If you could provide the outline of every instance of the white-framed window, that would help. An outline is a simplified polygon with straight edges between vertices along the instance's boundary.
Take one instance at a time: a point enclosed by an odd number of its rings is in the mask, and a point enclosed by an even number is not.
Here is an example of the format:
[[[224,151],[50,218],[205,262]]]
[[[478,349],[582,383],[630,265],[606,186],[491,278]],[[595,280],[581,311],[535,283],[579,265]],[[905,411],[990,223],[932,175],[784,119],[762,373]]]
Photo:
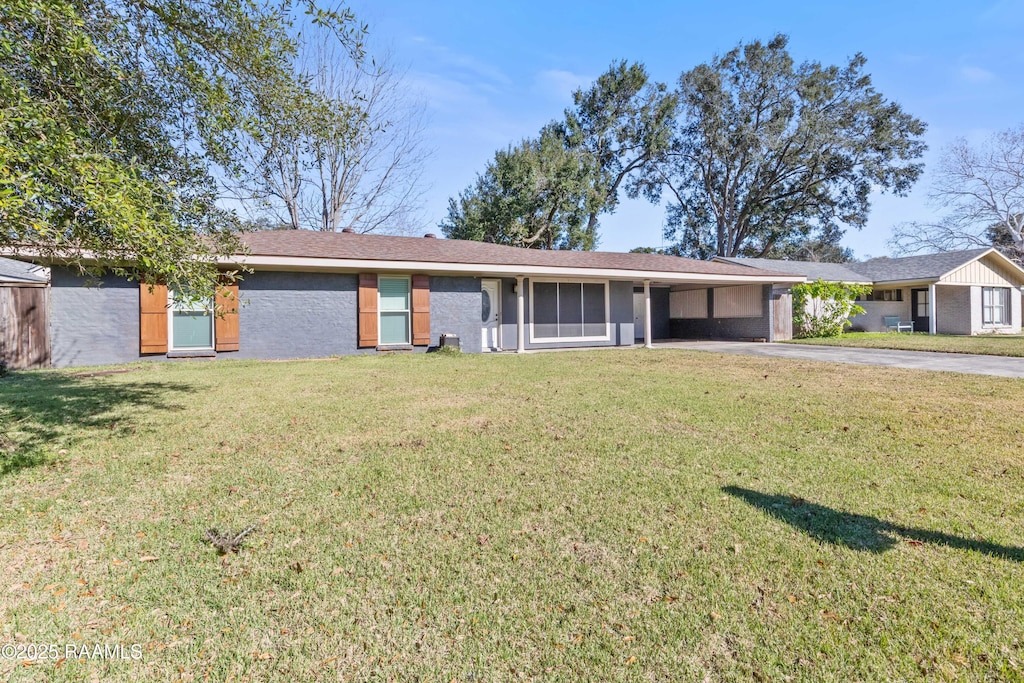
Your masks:
[[[174,351],[209,350],[214,349],[214,327],[213,298],[179,293],[168,290],[170,315],[168,315],[168,350]]]
[[[982,302],[983,324],[990,326],[1003,326],[1011,324],[1009,313],[1009,288],[1001,287],[982,287]]]
[[[378,285],[379,345],[407,345],[411,343],[411,282],[409,276],[379,276]]]
[[[606,341],[610,339],[609,287],[608,281],[580,281],[536,280],[530,279],[530,342],[563,341]]]

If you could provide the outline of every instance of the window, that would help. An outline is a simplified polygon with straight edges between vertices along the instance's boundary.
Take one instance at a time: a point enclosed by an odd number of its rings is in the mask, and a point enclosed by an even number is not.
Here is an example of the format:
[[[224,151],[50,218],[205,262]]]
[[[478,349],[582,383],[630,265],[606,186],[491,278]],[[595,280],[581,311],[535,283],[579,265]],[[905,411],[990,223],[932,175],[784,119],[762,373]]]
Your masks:
[[[917,290],[916,303],[916,317],[926,318],[929,317],[929,290],[924,289],[920,290]]]
[[[208,350],[214,348],[214,321],[212,297],[199,297],[189,294],[169,292],[171,314],[170,319],[170,350]]]
[[[982,287],[983,309],[983,324],[992,326],[1005,325],[1010,325],[1009,312],[1009,288],[995,287]]]
[[[380,277],[378,282],[379,304],[379,316],[380,344],[386,345],[410,344],[410,280],[406,277]]]
[[[531,281],[531,340],[604,340],[609,338],[608,315],[608,283]]]

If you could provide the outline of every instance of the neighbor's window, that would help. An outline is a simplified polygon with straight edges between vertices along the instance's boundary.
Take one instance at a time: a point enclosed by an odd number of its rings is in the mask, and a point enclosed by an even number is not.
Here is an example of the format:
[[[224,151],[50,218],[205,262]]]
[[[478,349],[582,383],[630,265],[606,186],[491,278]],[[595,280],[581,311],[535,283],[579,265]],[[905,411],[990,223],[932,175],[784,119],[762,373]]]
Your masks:
[[[547,339],[576,340],[595,340],[608,338],[608,283],[546,282],[531,282],[531,301],[532,339],[537,340]]]
[[[1010,324],[1009,315],[1009,288],[995,287],[985,287],[982,289],[983,299],[983,324],[988,325],[1006,325]]]
[[[410,281],[408,277],[380,277],[378,281],[379,303],[379,343],[383,345],[410,344]]]
[[[170,292],[169,295],[171,306],[170,324],[171,328],[170,341],[170,350],[193,350],[212,349],[214,345],[214,321],[212,297],[206,297]]]
[[[866,295],[864,300],[871,301],[880,301],[899,302],[903,301],[902,289],[876,289]],[[860,296],[857,300],[862,300]]]

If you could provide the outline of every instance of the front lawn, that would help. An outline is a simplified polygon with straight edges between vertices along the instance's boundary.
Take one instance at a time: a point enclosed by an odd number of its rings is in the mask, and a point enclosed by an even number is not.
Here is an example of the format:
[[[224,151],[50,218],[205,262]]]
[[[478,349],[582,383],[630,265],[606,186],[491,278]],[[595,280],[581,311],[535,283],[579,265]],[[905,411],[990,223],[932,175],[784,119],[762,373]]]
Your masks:
[[[1024,430],[1019,422],[1023,380],[742,357],[661,349],[492,356],[413,355],[283,363],[145,363],[120,374],[28,373],[1,380],[0,521],[0,645],[141,645],[141,659],[24,663],[0,657],[0,680],[451,681],[552,680],[566,681],[1022,679],[1024,673]],[[238,529],[257,524],[239,553],[221,556],[200,538],[207,528]]]
[[[891,349],[1024,357],[1024,335],[984,335],[976,336],[930,335],[923,333],[882,333],[848,332],[839,337],[829,338],[795,339],[786,343],[834,346]]]

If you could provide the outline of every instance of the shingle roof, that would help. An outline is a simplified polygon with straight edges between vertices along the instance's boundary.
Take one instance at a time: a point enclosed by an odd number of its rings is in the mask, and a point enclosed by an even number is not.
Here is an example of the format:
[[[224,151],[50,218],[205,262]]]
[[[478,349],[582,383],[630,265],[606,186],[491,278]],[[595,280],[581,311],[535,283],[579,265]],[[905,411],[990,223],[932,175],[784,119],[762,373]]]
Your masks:
[[[45,272],[45,269],[35,264],[20,261],[12,259],[0,258],[0,282],[17,282],[39,284],[47,283],[49,279]]]
[[[845,264],[793,261],[757,258],[719,257],[719,260],[740,265],[786,273],[805,276],[811,280],[821,279],[828,281],[857,282],[868,282],[872,279],[850,269],[856,264]]]
[[[896,258],[883,258],[862,262],[846,264],[873,281],[902,281],[938,279],[943,275],[970,262],[989,250],[989,248],[976,249]]]
[[[241,236],[251,255],[363,260],[408,261],[434,263],[580,268],[661,272],[665,273],[754,276],[760,277],[785,274],[771,271],[753,272],[745,266],[654,254],[528,249],[473,241],[344,233],[330,233],[300,230],[250,232]]]

